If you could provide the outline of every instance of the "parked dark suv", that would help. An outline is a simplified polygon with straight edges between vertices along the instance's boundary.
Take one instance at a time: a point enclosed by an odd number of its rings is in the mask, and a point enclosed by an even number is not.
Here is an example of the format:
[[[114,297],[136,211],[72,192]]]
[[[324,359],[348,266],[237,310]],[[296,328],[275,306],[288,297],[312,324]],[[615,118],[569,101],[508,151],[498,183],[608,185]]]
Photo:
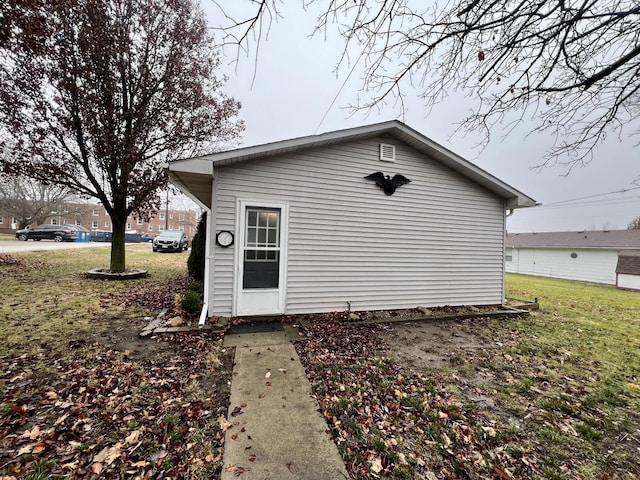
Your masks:
[[[153,239],[152,246],[153,252],[163,251],[172,252],[170,251],[177,252],[188,250],[190,242],[188,238],[184,232],[180,230],[166,230],[161,232],[158,236]]]
[[[15,236],[18,240],[26,241],[30,239],[37,241],[44,239],[53,240],[57,242],[68,241],[76,241],[78,238],[78,229],[69,225],[56,225],[44,224],[16,231]]]

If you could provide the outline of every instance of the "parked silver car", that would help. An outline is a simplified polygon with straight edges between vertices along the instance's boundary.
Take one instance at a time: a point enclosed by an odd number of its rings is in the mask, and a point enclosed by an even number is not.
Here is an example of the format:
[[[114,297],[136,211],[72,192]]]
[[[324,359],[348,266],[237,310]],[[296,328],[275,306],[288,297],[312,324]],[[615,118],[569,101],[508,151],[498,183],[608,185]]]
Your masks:
[[[165,230],[153,239],[152,246],[153,252],[165,251],[168,252],[177,252],[186,251],[190,245],[190,241],[184,232],[180,230]]]

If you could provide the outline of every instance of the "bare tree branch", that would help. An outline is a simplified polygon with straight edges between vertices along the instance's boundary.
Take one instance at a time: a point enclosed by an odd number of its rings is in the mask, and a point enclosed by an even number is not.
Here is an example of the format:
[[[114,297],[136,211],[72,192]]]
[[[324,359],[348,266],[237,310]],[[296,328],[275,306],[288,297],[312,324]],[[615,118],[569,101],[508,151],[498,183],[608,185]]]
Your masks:
[[[419,88],[427,111],[455,90],[466,92],[474,105],[472,114],[461,122],[461,128],[470,131],[484,130],[486,141],[497,124],[507,120],[511,128],[528,119],[537,121],[533,131],[552,133],[556,140],[543,165],[562,164],[571,169],[589,162],[593,150],[611,133],[621,134],[626,126],[637,121],[639,116],[640,54],[640,6],[636,0],[446,0],[427,3],[416,0],[380,0],[371,2],[342,0],[307,0],[302,6],[321,5],[322,13],[318,18],[314,32],[326,35],[330,27],[336,29],[346,42],[339,62],[347,62],[349,47],[356,46],[366,53],[366,69],[361,103],[351,106],[355,110],[371,110],[387,103],[399,101],[403,106],[407,89]],[[249,19],[227,25],[223,30],[234,30],[238,48],[247,52],[261,41],[262,35],[249,35],[265,13],[264,4],[268,5],[269,18],[281,14],[278,2],[264,0]]]
[[[35,225],[40,223],[50,216],[52,212],[58,211],[71,194],[67,188],[57,185],[40,183],[28,178],[0,175],[0,212],[8,216],[15,218],[19,229],[31,224]]]

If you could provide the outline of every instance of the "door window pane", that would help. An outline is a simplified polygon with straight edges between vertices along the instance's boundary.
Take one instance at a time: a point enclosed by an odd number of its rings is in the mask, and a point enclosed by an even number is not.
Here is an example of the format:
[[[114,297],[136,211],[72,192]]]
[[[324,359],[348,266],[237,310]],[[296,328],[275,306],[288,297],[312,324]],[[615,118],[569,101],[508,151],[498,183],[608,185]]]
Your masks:
[[[249,226],[256,226],[257,224],[257,211],[253,210],[249,210],[248,212],[248,216],[247,223]]]
[[[266,211],[265,209],[247,208],[246,225],[246,230],[245,247],[252,247],[275,248],[279,248],[279,222],[280,210],[274,210]]]
[[[243,289],[257,289],[278,288],[279,284],[279,252],[274,251],[254,250],[246,250],[245,255],[243,273]]]
[[[279,274],[280,264],[279,247],[280,209],[249,207],[246,212],[246,216],[243,275],[243,289],[263,289],[279,287]]]
[[[257,234],[257,230],[258,229],[249,227],[247,233],[247,245],[250,246],[255,246],[256,244]]]

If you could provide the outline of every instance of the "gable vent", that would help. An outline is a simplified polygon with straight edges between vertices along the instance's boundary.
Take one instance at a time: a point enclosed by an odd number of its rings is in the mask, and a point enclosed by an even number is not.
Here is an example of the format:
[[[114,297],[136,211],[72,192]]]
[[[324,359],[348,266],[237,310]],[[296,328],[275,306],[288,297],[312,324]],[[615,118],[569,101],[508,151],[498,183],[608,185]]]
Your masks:
[[[387,162],[395,162],[395,146],[388,144],[384,144],[380,143],[380,160]]]

